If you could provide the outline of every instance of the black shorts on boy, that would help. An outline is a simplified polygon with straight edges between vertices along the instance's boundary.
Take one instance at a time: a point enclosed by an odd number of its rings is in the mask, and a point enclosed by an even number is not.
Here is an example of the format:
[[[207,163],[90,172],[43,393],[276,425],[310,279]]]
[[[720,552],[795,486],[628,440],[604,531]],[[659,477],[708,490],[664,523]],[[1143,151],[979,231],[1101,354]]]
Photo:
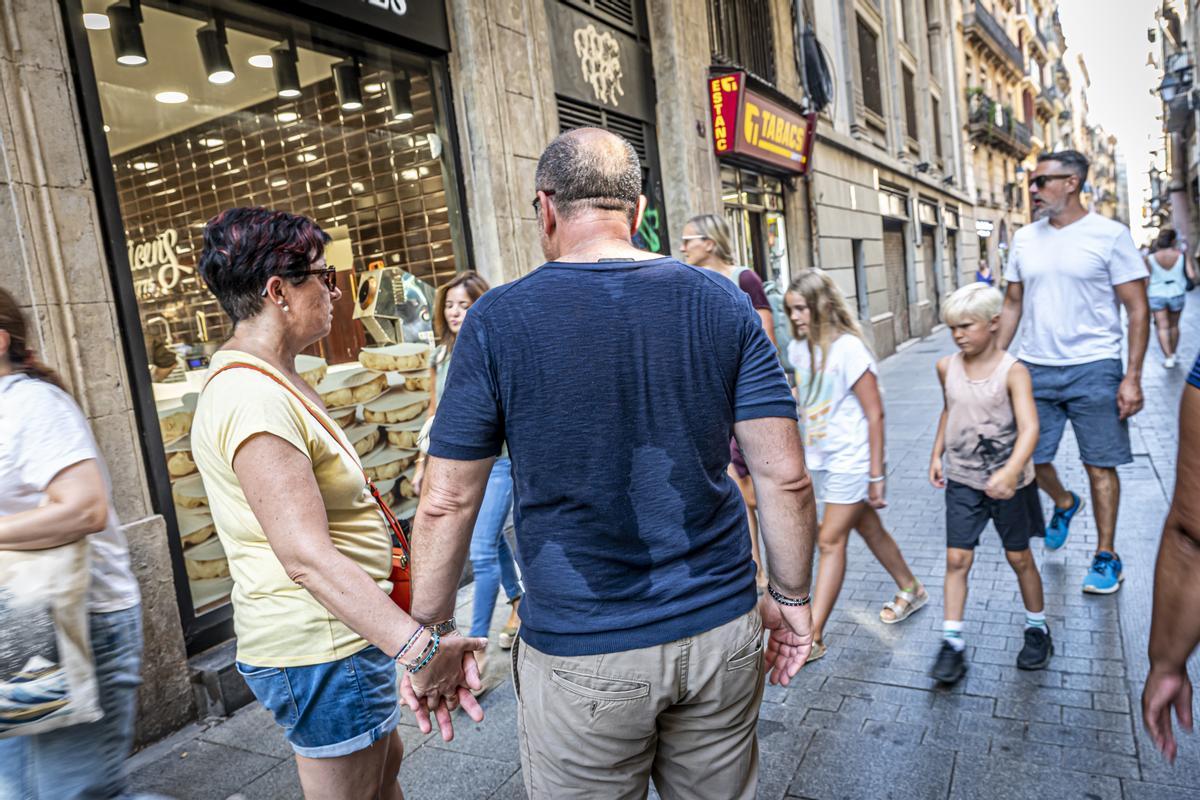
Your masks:
[[[1017,552],[1028,550],[1031,537],[1044,535],[1045,523],[1035,480],[1017,490],[1012,498],[1000,500],[989,497],[985,492],[952,480],[947,480],[945,492],[947,547],[972,550],[977,546],[981,535],[989,520],[994,523],[1006,551]]]

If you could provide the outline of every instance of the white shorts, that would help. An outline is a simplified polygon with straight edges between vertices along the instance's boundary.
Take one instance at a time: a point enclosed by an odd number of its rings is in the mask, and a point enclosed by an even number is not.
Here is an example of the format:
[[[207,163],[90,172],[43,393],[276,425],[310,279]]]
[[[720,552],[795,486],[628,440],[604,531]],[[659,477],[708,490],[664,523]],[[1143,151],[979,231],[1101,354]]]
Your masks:
[[[820,502],[849,505],[865,501],[868,497],[869,481],[869,473],[842,473],[825,470],[811,470],[816,499]]]

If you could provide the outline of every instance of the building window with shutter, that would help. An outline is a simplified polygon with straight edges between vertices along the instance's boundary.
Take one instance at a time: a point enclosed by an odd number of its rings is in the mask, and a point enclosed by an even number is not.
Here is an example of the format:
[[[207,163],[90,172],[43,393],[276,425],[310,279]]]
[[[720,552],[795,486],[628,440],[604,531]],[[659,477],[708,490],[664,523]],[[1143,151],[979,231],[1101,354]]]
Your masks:
[[[917,100],[914,83],[915,79],[912,71],[907,66],[902,66],[902,72],[903,94],[905,106],[905,118],[907,141],[906,145],[909,150],[916,150],[919,137],[917,105]]]
[[[744,68],[765,81],[774,84],[776,78],[771,7],[771,0],[708,0],[710,42],[714,63]]]
[[[856,16],[857,26],[857,40],[859,63],[859,80],[863,106],[868,112],[868,120],[873,122],[882,129],[883,124],[883,104],[881,78],[879,69],[878,34],[861,16]]]

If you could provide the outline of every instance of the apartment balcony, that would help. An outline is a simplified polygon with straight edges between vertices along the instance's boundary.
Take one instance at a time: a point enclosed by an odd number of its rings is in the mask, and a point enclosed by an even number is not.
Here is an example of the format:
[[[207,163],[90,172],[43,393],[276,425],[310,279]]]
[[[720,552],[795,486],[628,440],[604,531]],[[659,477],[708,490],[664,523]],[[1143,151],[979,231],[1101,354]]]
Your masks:
[[[963,21],[964,36],[968,42],[990,54],[998,65],[1010,73],[1014,79],[1018,79],[1025,74],[1024,58],[1020,48],[1011,40],[1003,27],[987,10],[979,0],[975,0],[972,9],[965,14]]]
[[[971,139],[992,147],[1021,160],[1025,159],[1030,153],[1033,146],[1031,133],[1029,127],[1013,118],[1011,111],[999,105],[993,100],[980,92],[976,92],[969,97],[970,112],[969,116],[968,133]]]

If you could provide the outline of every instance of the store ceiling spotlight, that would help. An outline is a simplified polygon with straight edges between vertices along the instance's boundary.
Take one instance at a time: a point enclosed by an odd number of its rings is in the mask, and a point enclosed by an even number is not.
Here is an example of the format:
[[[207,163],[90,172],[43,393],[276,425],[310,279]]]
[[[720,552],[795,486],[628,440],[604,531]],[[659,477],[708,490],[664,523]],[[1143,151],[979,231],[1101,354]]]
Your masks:
[[[361,72],[357,61],[353,58],[349,58],[341,62],[335,63],[331,69],[335,84],[336,92],[342,109],[348,111],[360,110],[363,106],[363,98],[361,84]]]
[[[197,31],[196,35],[205,72],[210,83],[221,85],[230,83],[236,77],[227,47],[227,37],[224,20],[216,18]]]
[[[111,27],[110,22],[106,14],[102,13],[83,13],[83,22],[86,29],[93,30],[107,30]]]
[[[413,118],[413,110],[411,96],[411,81],[407,74],[403,72],[387,81],[387,91],[393,120],[408,120]]]
[[[187,102],[189,97],[185,92],[179,91],[168,90],[166,91],[161,91],[155,94],[155,100],[160,103],[173,105]]]
[[[140,0],[124,0],[109,7],[106,12],[110,25],[110,33],[118,63],[128,66],[139,66],[147,63],[147,56],[141,29],[142,17]]]
[[[271,56],[277,93],[280,98],[294,98],[300,96],[301,92],[297,63],[298,59],[294,40],[289,37],[286,42],[271,49]]]

